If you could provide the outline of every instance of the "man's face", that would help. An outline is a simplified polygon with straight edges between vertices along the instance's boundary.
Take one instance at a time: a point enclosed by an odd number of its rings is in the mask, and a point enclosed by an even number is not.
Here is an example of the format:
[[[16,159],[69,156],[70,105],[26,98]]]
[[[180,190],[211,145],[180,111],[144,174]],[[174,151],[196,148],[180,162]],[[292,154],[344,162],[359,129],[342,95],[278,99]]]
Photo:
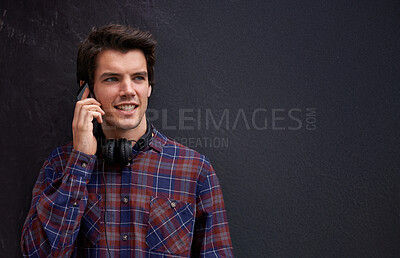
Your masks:
[[[94,93],[97,100],[101,103],[101,107],[105,112],[103,127],[109,128],[118,132],[135,129],[139,127],[143,129],[146,125],[145,119],[145,114],[148,102],[148,98],[151,93],[151,85],[149,85],[146,60],[142,50],[134,50],[124,53],[114,50],[103,50],[97,57],[97,65],[94,76]]]

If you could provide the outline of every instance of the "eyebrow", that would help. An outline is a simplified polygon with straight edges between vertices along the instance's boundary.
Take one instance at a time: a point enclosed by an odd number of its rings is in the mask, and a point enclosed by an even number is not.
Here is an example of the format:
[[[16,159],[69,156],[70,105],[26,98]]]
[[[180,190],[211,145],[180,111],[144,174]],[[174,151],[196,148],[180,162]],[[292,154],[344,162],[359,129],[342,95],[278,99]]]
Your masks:
[[[132,74],[132,76],[142,76],[147,77],[148,73],[144,71],[142,72],[137,72]]]
[[[107,73],[103,73],[100,77],[100,79],[102,79],[106,77],[119,76],[120,76],[120,74],[111,72],[105,72]],[[132,76],[142,76],[147,77],[148,73],[144,71],[140,72],[137,72],[130,75]]]
[[[106,77],[115,76],[119,76],[119,74],[117,73],[113,73],[109,72],[111,73],[106,72],[106,73],[101,74],[100,79],[102,79]]]

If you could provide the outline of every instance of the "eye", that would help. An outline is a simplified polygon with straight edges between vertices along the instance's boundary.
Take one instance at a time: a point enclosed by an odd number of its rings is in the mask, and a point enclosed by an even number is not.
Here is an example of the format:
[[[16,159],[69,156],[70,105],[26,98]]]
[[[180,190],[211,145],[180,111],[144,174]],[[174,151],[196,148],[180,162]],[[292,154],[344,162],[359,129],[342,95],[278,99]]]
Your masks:
[[[110,77],[108,78],[107,78],[103,81],[108,82],[114,82],[118,80],[116,77]]]
[[[145,77],[141,76],[136,76],[132,79],[135,80],[141,81],[147,79]]]

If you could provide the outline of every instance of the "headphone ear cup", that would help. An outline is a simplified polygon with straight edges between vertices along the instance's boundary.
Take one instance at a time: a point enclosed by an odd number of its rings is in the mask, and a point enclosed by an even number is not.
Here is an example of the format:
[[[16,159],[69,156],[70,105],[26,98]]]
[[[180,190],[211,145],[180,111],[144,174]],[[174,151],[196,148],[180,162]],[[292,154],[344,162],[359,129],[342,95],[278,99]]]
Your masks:
[[[119,156],[119,160],[120,164],[124,166],[128,164],[130,162],[132,155],[132,142],[126,139],[119,139],[118,142]]]
[[[116,141],[113,139],[108,139],[102,146],[102,155],[104,160],[109,164],[114,164],[115,162],[115,153]]]

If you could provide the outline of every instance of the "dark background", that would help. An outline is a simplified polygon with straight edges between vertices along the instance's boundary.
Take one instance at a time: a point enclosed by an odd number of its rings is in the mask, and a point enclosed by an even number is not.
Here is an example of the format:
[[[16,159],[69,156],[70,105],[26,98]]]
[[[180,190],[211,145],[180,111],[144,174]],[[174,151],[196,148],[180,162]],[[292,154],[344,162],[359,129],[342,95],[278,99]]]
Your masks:
[[[399,159],[400,1],[182,1],[94,1],[6,1],[0,2],[0,110],[1,114],[0,219],[0,257],[20,257],[19,240],[22,226],[30,206],[31,192],[41,166],[53,148],[71,140],[71,124],[76,92],[75,72],[77,45],[89,32],[92,26],[113,22],[133,25],[152,32],[159,41],[156,68],[156,84],[150,100],[151,113],[157,128],[172,138],[178,138],[209,157],[220,179],[224,194],[235,255],[239,257],[383,257],[400,256],[400,188]],[[199,141],[211,137],[214,147]],[[218,125],[213,124],[210,114]]]

